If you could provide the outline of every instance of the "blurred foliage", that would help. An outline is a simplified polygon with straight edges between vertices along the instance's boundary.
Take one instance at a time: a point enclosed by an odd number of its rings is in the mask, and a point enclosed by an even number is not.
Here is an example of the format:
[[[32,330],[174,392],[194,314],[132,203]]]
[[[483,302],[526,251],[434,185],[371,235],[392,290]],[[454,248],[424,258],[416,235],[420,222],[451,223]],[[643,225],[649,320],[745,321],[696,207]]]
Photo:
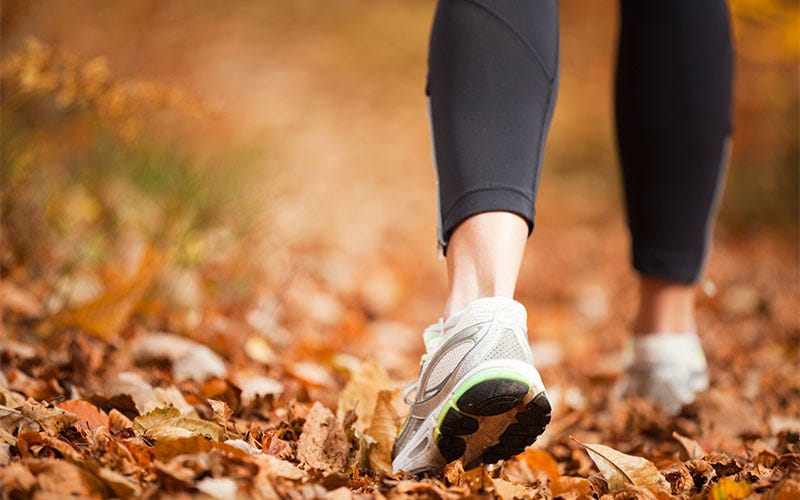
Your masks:
[[[148,250],[167,257],[167,264],[158,268],[155,304],[179,297],[180,304],[194,309],[207,301],[242,299],[255,276],[254,268],[242,269],[241,257],[253,221],[255,194],[248,187],[255,172],[246,153],[227,149],[221,157],[201,161],[182,150],[157,123],[159,115],[172,113],[184,117],[207,116],[211,113],[203,103],[189,98],[183,91],[150,82],[113,79],[103,58],[82,62],[74,56],[30,38],[19,51],[4,55],[2,63],[2,157],[0,163],[2,222],[2,274],[46,289],[50,313],[94,298],[113,289],[121,276],[134,274]],[[185,272],[195,273],[178,292],[170,281]],[[154,282],[138,279],[139,289]],[[230,267],[229,272],[218,274],[220,265]],[[203,274],[204,265],[215,267]]]
[[[746,228],[770,227],[789,232],[792,238],[796,240],[800,215],[800,79],[798,75],[798,62],[800,58],[800,4],[790,0],[732,0],[730,4],[735,37],[736,61],[734,140],[732,163],[722,215],[723,221],[732,227]]]

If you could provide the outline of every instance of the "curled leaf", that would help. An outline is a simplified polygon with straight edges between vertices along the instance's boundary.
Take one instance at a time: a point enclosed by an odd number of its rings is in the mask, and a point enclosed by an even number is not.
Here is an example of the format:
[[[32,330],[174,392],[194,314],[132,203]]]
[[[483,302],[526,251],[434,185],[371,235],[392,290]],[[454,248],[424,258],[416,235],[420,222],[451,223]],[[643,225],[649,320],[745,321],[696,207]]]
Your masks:
[[[397,423],[397,417],[391,404],[392,396],[392,391],[384,390],[378,393],[373,413],[372,422],[366,433],[376,441],[374,446],[370,448],[369,457],[370,466],[376,473],[387,474],[391,474],[392,470],[392,449],[398,432]]]
[[[670,491],[670,485],[654,464],[645,458],[628,455],[606,446],[598,444],[585,444],[575,440],[579,444],[585,449],[607,482],[611,492],[618,490],[630,485],[647,488],[657,491]]]

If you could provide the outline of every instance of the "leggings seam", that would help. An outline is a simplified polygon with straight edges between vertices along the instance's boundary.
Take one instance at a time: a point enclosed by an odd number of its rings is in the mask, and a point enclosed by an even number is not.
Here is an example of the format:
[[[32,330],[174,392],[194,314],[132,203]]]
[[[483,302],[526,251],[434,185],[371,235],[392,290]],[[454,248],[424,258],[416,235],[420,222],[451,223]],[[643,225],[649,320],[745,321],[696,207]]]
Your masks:
[[[494,17],[515,35],[531,53],[544,73],[549,83],[554,82],[554,77],[548,69],[541,58],[537,49],[504,17],[491,8],[476,0],[464,0],[465,2],[470,3],[482,9]]]

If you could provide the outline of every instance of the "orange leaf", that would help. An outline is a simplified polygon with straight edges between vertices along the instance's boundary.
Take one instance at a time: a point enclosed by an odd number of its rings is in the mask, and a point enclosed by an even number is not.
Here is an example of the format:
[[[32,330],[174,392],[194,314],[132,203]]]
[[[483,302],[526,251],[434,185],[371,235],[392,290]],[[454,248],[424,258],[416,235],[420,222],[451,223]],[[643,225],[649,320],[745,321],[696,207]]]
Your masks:
[[[516,458],[523,461],[533,470],[539,470],[545,472],[551,480],[557,479],[560,475],[556,461],[549,452],[534,448],[529,448]]]
[[[77,416],[82,420],[87,423],[89,428],[94,428],[102,426],[109,428],[109,418],[107,414],[89,402],[81,400],[68,400],[58,405],[58,407]]]
[[[58,326],[77,327],[101,338],[107,340],[119,333],[126,323],[152,282],[163,261],[162,255],[154,247],[148,246],[143,253],[137,273],[128,280],[122,282],[109,287],[104,293],[95,299],[74,309],[62,311],[55,315],[52,321],[53,325]]]

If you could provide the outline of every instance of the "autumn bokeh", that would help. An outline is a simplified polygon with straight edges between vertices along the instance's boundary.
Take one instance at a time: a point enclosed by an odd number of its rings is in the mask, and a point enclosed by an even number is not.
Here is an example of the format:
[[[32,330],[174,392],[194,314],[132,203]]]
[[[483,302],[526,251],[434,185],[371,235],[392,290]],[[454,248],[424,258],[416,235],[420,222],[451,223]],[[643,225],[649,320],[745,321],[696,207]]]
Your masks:
[[[445,291],[444,266],[435,258],[434,187],[424,91],[427,37],[434,3],[428,0],[246,1],[166,1],[2,0],[1,177],[2,338],[35,346],[77,332],[117,347],[152,331],[171,332],[206,344],[246,377],[255,373],[300,380],[305,398],[334,406],[345,374],[364,359],[375,358],[397,384],[415,376],[422,347],[418,332],[438,316]],[[547,147],[536,230],[524,265],[519,294],[531,313],[531,337],[544,358],[545,376],[565,407],[585,407],[597,399],[597,383],[619,372],[618,352],[635,306],[613,139],[612,90],[616,12],[603,2],[565,0],[561,2],[562,77],[556,113]],[[749,365],[741,359],[756,344],[770,351],[757,362],[791,364],[800,325],[799,170],[798,5],[784,0],[731,0],[736,52],[734,153],[700,311],[708,345],[716,351],[717,387],[738,387]],[[792,385],[781,399],[791,409],[800,405]],[[706,442],[710,446],[728,447],[732,430]],[[12,385],[20,370],[7,364],[1,368]],[[42,389],[41,400],[63,395]]]

